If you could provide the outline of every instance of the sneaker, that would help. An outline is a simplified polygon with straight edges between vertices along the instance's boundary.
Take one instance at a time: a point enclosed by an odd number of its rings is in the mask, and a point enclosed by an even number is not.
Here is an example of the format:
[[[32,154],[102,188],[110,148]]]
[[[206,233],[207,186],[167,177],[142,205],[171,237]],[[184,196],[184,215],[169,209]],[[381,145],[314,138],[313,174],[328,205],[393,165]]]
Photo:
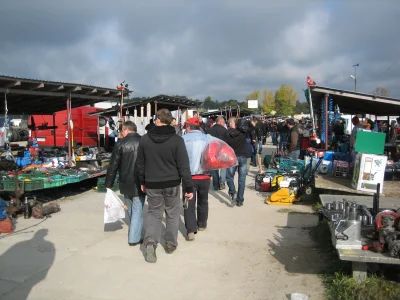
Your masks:
[[[235,205],[235,201],[236,203],[235,199],[236,193],[234,192],[229,192],[229,194],[231,198],[231,204],[233,208]]]
[[[171,254],[176,250],[176,246],[173,245],[169,243],[166,243],[165,246],[165,251],[167,254]]]
[[[221,182],[220,185],[220,190],[224,190],[226,187],[226,186],[225,182]]]
[[[155,247],[156,246],[152,243],[148,243],[146,246],[146,254],[145,258],[146,262],[151,263],[156,263],[157,259]]]
[[[143,240],[138,241],[140,242],[132,243],[128,243],[130,247],[131,246],[135,246],[139,245],[143,243]]]
[[[195,239],[195,234],[192,232],[191,232],[187,234],[187,241],[194,241]]]
[[[198,231],[205,231],[206,229],[206,227],[200,227],[199,226]]]

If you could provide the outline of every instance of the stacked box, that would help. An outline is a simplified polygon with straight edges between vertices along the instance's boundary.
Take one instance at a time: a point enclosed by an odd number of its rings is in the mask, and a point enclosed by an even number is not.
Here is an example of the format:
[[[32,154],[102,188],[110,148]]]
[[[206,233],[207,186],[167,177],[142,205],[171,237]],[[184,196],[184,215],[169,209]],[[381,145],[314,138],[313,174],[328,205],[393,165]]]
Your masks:
[[[342,178],[347,178],[349,174],[349,164],[348,162],[335,160],[334,163],[334,168],[333,174],[335,177]]]
[[[371,192],[371,193],[376,192],[378,182],[380,185],[380,193],[384,192],[383,191],[383,186],[385,170],[386,169],[387,157],[383,155],[377,155],[361,153],[358,153],[356,157],[353,176],[352,183],[353,188],[360,191]]]

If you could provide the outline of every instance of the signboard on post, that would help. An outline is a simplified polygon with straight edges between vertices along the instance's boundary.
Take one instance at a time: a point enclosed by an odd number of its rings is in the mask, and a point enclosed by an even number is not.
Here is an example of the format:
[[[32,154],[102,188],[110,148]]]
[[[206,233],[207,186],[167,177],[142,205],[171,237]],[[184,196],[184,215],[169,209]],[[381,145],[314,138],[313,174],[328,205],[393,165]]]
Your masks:
[[[250,109],[254,109],[258,108],[258,100],[248,100],[248,108]]]

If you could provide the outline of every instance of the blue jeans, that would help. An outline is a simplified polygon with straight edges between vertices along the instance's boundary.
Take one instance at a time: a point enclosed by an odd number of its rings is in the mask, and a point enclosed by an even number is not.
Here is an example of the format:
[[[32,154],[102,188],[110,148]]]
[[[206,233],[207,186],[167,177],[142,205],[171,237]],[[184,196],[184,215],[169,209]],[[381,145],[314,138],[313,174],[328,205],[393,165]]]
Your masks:
[[[141,240],[143,224],[143,219],[142,212],[145,199],[145,196],[129,197],[124,194],[124,202],[128,209],[128,214],[130,221],[128,236],[128,243],[137,243]]]
[[[279,147],[280,149],[285,151],[286,149],[287,141],[288,137],[288,133],[280,133]]]
[[[219,190],[220,186],[221,183],[225,183],[226,181],[226,175],[227,169],[223,169],[219,170],[213,170],[212,173],[212,181],[214,189]]]
[[[237,199],[236,199],[238,203],[243,203],[244,201],[244,195],[245,183],[247,167],[247,160],[245,156],[239,156],[237,157],[238,161],[238,166],[237,166],[227,169],[227,184],[229,188],[229,193],[236,193],[236,190],[234,182],[234,177],[237,169],[238,171],[238,188]]]
[[[257,142],[253,144],[250,145],[252,145],[252,149],[251,162],[253,165],[253,166],[257,166],[256,155],[257,151],[256,144]]]
[[[271,132],[271,136],[273,145],[277,145],[278,143],[277,136],[277,132]]]
[[[257,148],[255,149],[258,149],[258,154],[262,154],[262,148],[264,137],[265,136],[262,136],[258,139],[257,144]]]

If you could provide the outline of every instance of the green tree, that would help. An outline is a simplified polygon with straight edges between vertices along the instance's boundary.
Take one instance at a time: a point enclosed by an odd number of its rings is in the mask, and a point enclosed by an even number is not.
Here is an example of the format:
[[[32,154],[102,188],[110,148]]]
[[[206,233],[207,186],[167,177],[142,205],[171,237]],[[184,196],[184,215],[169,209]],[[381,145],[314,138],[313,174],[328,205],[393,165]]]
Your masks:
[[[279,89],[275,92],[275,101],[276,105],[277,113],[283,116],[288,116],[292,114],[293,110],[296,105],[296,101],[298,97],[298,96],[293,87],[291,87],[285,84],[282,84]]]
[[[264,89],[263,92],[262,99],[262,103],[261,108],[263,112],[269,114],[273,109],[274,111],[276,106],[275,104],[275,100],[273,91],[271,90]]]
[[[215,109],[217,107],[217,103],[213,100],[212,99],[210,96],[207,96],[204,100],[203,105],[204,109]]]

